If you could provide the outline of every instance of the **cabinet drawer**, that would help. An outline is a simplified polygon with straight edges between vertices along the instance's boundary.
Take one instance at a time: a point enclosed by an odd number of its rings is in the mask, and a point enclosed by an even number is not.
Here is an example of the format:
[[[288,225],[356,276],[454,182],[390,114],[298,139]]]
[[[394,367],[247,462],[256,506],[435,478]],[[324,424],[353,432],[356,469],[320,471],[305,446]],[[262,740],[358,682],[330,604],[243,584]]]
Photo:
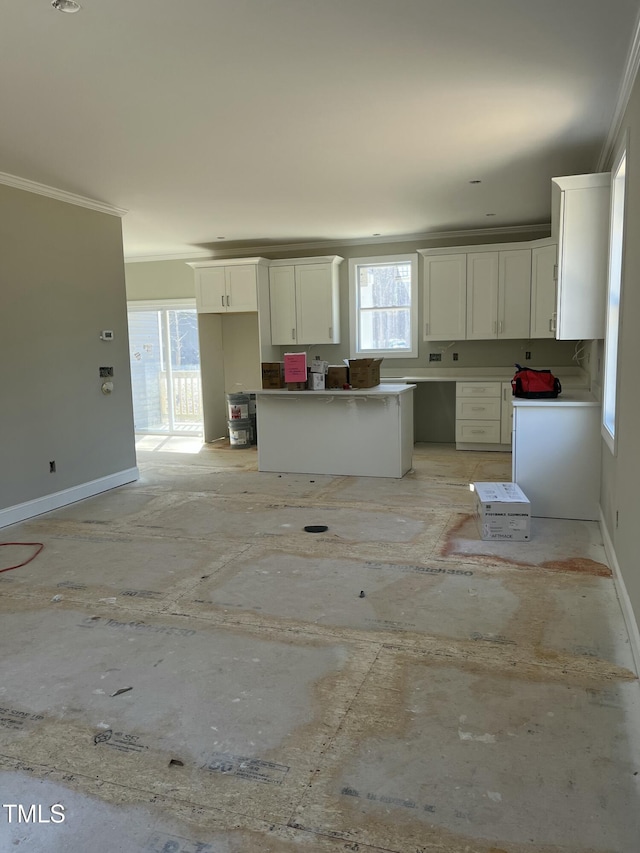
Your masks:
[[[456,443],[491,443],[500,444],[501,435],[500,434],[500,421],[478,420],[465,420],[456,422]]]
[[[501,398],[474,398],[458,397],[456,403],[456,419],[473,420],[500,420],[501,416]]]
[[[501,393],[501,382],[456,382],[456,397],[495,397],[499,400]]]

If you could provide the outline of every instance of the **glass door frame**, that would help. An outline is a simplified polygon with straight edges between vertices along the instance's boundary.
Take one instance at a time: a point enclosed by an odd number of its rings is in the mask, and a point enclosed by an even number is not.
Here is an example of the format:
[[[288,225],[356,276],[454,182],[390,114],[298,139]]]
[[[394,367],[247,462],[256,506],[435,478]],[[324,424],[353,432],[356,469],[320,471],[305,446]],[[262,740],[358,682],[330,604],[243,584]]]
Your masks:
[[[162,343],[161,362],[166,372],[168,429],[155,432],[148,430],[139,430],[140,434],[159,435],[185,435],[185,431],[176,429],[175,422],[175,407],[173,391],[173,371],[171,355],[171,345],[169,323],[163,321],[160,312],[188,310],[198,311],[195,298],[185,298],[181,299],[133,300],[127,302],[127,316],[133,312],[158,312],[159,330],[159,337]],[[197,434],[203,435],[204,425],[201,420],[201,428]],[[202,401],[202,395],[200,391],[200,398]]]

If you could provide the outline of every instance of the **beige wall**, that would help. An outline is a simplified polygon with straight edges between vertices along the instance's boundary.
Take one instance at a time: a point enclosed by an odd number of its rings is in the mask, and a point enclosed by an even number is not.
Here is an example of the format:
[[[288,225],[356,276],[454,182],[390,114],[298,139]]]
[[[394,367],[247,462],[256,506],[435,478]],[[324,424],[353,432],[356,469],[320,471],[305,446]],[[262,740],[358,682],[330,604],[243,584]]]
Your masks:
[[[0,390],[0,511],[135,467],[121,219],[0,184]],[[101,394],[100,366],[113,366],[115,392],[109,396]],[[114,330],[114,341],[107,343],[100,340],[100,330]],[[49,473],[49,461],[56,460],[56,474]]]
[[[183,260],[158,261],[127,263],[125,268],[126,286],[127,301],[189,298],[194,300],[195,296],[194,276],[193,271]]]
[[[419,354],[417,359],[386,359],[385,368],[432,368],[436,370],[442,367],[512,367],[514,363],[524,361],[526,351],[533,353],[528,366],[545,367],[574,366],[575,343],[541,339],[533,341],[459,341],[455,347],[447,347],[451,342],[425,342],[419,339]],[[340,266],[340,284],[341,344],[306,347],[310,357],[317,356],[334,364],[350,357],[349,340],[349,259],[415,252],[420,248],[518,241],[532,239],[530,234],[522,233],[505,234],[497,231],[490,236],[477,236],[430,240],[349,246],[329,246],[314,250],[262,251],[261,256],[269,259],[337,254],[345,259]],[[186,261],[137,262],[126,264],[127,300],[164,299],[195,296],[194,275]],[[431,352],[443,354],[441,362],[429,362]],[[281,358],[291,347],[278,347],[275,357]],[[419,316],[422,316],[422,291],[419,287]],[[253,345],[247,337],[241,344],[247,349]],[[420,281],[422,277],[423,258],[419,256]],[[247,257],[257,256],[254,250],[243,254]],[[458,353],[458,360],[453,362],[453,352]],[[239,251],[233,257],[242,257],[243,253]]]
[[[603,441],[602,484],[601,504],[607,529],[611,537],[628,594],[636,616],[636,621],[640,621],[640,563],[638,559],[638,519],[640,515],[640,396],[638,392],[637,371],[640,360],[640,337],[638,333],[640,314],[640,243],[637,238],[640,228],[640,150],[637,145],[640,134],[640,82],[636,80],[615,148],[623,141],[624,133],[628,133],[626,209],[618,373],[617,452],[614,456]]]

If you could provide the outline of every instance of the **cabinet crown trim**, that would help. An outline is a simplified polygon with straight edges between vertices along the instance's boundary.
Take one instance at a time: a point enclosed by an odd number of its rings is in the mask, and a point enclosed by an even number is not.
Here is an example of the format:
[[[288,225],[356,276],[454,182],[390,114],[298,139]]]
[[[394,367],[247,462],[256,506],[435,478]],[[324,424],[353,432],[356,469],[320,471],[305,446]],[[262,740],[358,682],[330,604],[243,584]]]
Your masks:
[[[203,269],[215,267],[220,267],[240,265],[261,265],[266,266],[270,263],[267,259],[259,257],[254,257],[250,258],[235,258],[212,260],[197,262],[187,262],[187,265],[194,269]]]
[[[468,253],[496,252],[503,251],[516,251],[537,248],[555,244],[557,241],[550,237],[531,241],[524,241],[501,243],[454,246],[423,249],[418,249],[417,252],[424,257],[430,257],[444,255],[452,255]]]
[[[345,259],[336,255],[329,255],[327,256],[322,256],[306,257],[282,259],[276,259],[268,261],[269,266],[287,266],[307,264],[315,264],[324,263],[339,264]]]
[[[591,187],[610,186],[611,180],[611,175],[608,171],[604,173],[589,174],[558,177],[552,178],[552,182],[556,184],[561,190],[582,189]]]

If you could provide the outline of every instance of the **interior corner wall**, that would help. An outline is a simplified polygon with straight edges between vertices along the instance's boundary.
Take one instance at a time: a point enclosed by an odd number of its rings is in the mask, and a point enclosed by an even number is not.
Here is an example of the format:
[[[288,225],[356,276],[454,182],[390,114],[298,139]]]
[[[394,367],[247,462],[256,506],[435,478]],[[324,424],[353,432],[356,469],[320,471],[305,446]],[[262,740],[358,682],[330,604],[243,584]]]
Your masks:
[[[640,319],[640,243],[636,236],[640,230],[640,81],[636,79],[614,148],[615,153],[627,132],[627,169],[626,202],[619,342],[617,410],[617,451],[614,456],[603,441],[601,509],[636,620],[640,624],[640,564],[638,560],[638,509],[640,505],[640,452],[638,442],[638,426],[640,422],[640,398],[637,385],[637,366],[640,362],[640,337],[638,330]]]
[[[0,184],[0,516],[4,510],[24,504],[46,505],[42,499],[69,490],[70,499],[86,484],[136,469],[121,221],[114,216]],[[113,367],[113,394],[103,395],[99,367]],[[115,338],[108,343],[100,339],[101,330],[112,330]],[[57,470],[50,474],[52,460]]]

